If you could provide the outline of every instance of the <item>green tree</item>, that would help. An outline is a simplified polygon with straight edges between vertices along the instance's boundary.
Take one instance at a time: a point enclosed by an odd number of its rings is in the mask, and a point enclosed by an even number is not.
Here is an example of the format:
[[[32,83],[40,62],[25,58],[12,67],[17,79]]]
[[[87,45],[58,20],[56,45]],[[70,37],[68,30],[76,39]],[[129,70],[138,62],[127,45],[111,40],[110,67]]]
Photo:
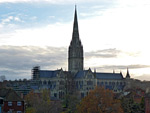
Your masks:
[[[145,113],[145,103],[144,98],[142,98],[140,103],[138,103],[134,102],[133,97],[127,98],[123,97],[121,100],[122,107],[125,113]]]
[[[66,95],[64,101],[63,102],[63,106],[65,109],[64,113],[75,113],[77,104],[81,103],[80,102],[80,99],[78,98],[76,93],[72,94],[74,95],[67,94],[69,95]]]

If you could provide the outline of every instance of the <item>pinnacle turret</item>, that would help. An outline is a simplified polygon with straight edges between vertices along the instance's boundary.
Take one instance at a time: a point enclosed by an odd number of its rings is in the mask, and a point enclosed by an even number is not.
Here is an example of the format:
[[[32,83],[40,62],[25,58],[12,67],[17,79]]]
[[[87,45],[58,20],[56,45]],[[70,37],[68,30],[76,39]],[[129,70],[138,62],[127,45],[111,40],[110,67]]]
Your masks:
[[[127,67],[127,71],[126,78],[130,78],[130,76],[128,68]]]

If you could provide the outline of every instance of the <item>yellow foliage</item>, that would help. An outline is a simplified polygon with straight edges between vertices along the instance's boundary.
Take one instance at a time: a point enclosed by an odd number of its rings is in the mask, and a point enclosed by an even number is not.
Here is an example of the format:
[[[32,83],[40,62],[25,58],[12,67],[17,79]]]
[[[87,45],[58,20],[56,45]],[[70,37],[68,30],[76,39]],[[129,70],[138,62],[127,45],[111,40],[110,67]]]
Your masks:
[[[123,113],[123,111],[121,107],[120,101],[113,98],[114,97],[112,91],[108,90],[106,90],[102,87],[96,87],[95,89],[90,91],[88,95],[82,99],[80,103],[77,107],[78,113],[110,113],[108,112],[115,113]]]

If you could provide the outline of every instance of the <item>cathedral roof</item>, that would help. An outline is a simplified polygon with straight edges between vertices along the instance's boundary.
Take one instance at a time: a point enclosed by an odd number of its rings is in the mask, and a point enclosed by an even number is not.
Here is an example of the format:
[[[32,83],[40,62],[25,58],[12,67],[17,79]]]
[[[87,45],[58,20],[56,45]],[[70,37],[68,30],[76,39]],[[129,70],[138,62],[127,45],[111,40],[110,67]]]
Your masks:
[[[99,79],[106,79],[119,80],[123,79],[123,78],[122,74],[118,73],[96,73],[96,78]]]
[[[52,78],[57,76],[57,75],[60,71],[61,70],[56,70],[52,71],[48,70],[40,70],[39,72],[39,76],[42,78]]]
[[[81,70],[80,72],[79,70],[75,76],[75,78],[85,78],[83,77],[87,74],[88,70]]]
[[[123,78],[122,74],[118,73],[96,73],[96,78],[99,79],[113,80],[122,80]],[[81,70],[80,72],[79,70],[75,76],[75,78],[84,78],[86,74],[87,74],[89,70]],[[93,74],[94,74],[94,73],[93,72]]]

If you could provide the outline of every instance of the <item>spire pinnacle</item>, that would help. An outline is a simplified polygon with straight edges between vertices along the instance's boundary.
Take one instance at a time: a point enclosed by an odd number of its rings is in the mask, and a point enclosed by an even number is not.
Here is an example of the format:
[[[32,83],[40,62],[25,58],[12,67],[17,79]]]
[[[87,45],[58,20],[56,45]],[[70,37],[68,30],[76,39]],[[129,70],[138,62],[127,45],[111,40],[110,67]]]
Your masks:
[[[78,23],[77,15],[77,11],[76,7],[77,7],[75,4],[75,10],[74,17],[73,30],[72,37],[71,46],[76,46],[74,45],[78,46],[82,46],[79,36]]]
[[[127,66],[127,71],[126,78],[130,78],[129,70]]]

